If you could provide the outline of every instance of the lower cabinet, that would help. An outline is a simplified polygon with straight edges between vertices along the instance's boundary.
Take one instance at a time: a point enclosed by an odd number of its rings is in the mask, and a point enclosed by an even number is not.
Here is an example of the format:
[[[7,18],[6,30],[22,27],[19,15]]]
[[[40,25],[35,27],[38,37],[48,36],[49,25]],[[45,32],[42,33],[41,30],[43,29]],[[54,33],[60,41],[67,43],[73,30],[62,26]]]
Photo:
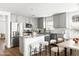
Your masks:
[[[19,46],[19,37],[14,37],[13,42],[13,47],[15,47]]]

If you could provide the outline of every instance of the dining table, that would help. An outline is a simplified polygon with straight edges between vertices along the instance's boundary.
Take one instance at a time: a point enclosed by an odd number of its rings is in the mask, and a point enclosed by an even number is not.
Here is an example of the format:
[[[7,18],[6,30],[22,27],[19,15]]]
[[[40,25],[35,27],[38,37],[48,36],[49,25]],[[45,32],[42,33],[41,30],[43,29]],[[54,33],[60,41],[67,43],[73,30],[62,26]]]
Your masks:
[[[72,55],[72,50],[74,49],[75,50],[79,50],[79,43],[74,43],[76,42],[72,39],[70,39],[61,43],[56,44],[59,46],[57,47],[63,47],[64,49],[64,53],[66,57],[67,55],[67,48],[71,49],[70,50],[70,55]]]

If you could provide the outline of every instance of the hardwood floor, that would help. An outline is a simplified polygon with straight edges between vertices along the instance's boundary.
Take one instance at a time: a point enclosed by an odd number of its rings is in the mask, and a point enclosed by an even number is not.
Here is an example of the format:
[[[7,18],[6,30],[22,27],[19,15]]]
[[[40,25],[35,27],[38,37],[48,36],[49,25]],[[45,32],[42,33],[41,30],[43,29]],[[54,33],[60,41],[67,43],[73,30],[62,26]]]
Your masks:
[[[9,56],[21,56],[20,52],[19,51],[19,47],[14,47],[16,48],[5,49],[3,52],[5,53],[2,55]]]
[[[9,48],[5,48],[5,44],[4,40],[0,40],[0,56],[21,56],[21,55],[19,51],[19,47],[15,47],[11,48],[7,49]]]

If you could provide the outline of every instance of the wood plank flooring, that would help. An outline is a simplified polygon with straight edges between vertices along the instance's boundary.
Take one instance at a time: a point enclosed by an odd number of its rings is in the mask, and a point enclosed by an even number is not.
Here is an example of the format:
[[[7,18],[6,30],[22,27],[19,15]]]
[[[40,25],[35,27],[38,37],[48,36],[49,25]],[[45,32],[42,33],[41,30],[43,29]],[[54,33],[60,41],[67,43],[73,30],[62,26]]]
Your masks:
[[[10,49],[6,48],[5,49],[5,44],[4,40],[0,40],[0,56],[21,56],[20,52],[19,51],[19,47],[9,48]]]

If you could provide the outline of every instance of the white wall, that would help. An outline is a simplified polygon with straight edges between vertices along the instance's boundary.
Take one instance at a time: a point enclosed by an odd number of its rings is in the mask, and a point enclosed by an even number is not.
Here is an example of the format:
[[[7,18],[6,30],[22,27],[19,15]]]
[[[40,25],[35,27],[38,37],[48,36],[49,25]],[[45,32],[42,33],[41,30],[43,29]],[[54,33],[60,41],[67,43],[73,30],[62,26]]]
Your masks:
[[[2,17],[0,17],[0,27],[1,29],[0,30],[1,32],[5,32],[5,44],[7,48],[8,48],[12,47],[10,45],[10,12],[2,11],[0,11],[0,15],[2,15]],[[2,25],[3,26],[1,26],[1,25]],[[2,29],[3,29],[3,30],[2,31]]]
[[[76,12],[70,12],[66,13],[66,17],[67,23],[67,28],[70,28],[71,29],[73,25],[79,23],[77,22],[72,22],[72,17],[76,15],[79,15],[79,11],[74,11]]]
[[[10,48],[10,12],[0,11],[0,33],[4,33],[5,35],[5,44],[7,48]]]
[[[0,15],[0,33],[6,33],[6,29],[7,19],[6,20],[5,15]]]
[[[2,33],[6,34],[6,23],[8,22],[1,22],[0,20],[0,33]]]
[[[77,27],[77,30],[79,29],[79,24],[78,26],[79,22],[72,22],[72,17],[76,15],[79,15],[79,11],[75,11],[77,12],[70,12],[66,13],[66,17],[67,15],[66,19],[67,25],[66,23],[67,27],[67,33],[69,34],[66,34],[70,37],[68,38],[78,37],[79,35],[79,31],[78,31],[75,30]]]

